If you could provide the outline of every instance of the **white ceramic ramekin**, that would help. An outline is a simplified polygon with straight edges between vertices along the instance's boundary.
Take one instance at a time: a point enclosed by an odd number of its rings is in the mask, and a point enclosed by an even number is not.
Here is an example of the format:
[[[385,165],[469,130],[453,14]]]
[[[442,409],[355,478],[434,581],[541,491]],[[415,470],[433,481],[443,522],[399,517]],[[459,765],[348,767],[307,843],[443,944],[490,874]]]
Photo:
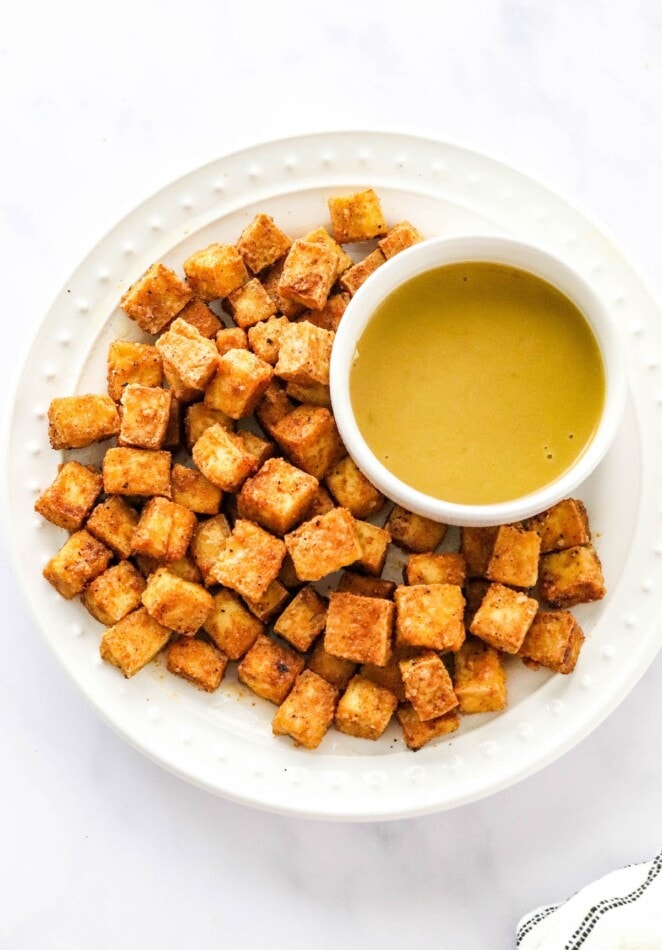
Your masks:
[[[594,290],[564,262],[536,246],[512,239],[493,236],[470,236],[449,239],[441,238],[422,242],[400,253],[377,270],[353,297],[344,314],[335,339],[331,360],[331,399],[339,431],[351,456],[368,479],[388,497],[410,511],[447,524],[471,526],[486,526],[515,522],[540,512],[573,492],[593,471],[605,455],[617,432],[625,402],[626,388],[625,357],[611,315]],[[598,342],[604,366],[606,390],[603,412],[595,434],[571,467],[555,480],[533,493],[496,504],[468,505],[452,503],[422,493],[397,478],[375,457],[358,428],[350,400],[350,372],[357,342],[379,304],[402,283],[421,273],[446,264],[477,261],[505,264],[536,275],[556,287],[576,305],[589,323]]]

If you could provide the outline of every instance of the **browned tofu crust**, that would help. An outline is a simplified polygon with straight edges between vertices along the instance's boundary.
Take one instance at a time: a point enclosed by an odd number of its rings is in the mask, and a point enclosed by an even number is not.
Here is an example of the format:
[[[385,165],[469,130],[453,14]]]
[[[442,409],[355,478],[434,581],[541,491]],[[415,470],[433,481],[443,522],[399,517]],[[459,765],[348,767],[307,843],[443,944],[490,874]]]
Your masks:
[[[184,262],[183,266],[189,285],[202,300],[207,301],[226,297],[249,280],[249,276],[241,256],[233,245],[214,243],[194,253]]]
[[[256,274],[273,264],[285,255],[291,246],[291,240],[275,223],[272,217],[264,213],[259,213],[243,231],[237,243],[237,248],[248,268]]]
[[[217,689],[223,678],[229,659],[216,647],[203,640],[187,637],[181,637],[171,643],[167,650],[166,659],[167,668],[170,672],[183,678],[197,687],[207,692],[212,692]]]
[[[212,579],[219,583],[236,591],[242,596],[254,601],[259,601],[266,592],[270,584],[277,579],[286,551],[285,543],[250,521],[238,519],[235,523],[231,536],[227,539],[218,553],[211,572]]]
[[[227,297],[224,305],[231,314],[238,328],[245,331],[275,316],[278,312],[278,308],[274,300],[257,278],[253,278],[241,287],[234,291]]]
[[[219,514],[198,524],[195,530],[190,543],[190,554],[202,575],[205,585],[209,586],[215,582],[212,577],[212,571],[218,553],[226,539],[230,536],[231,530],[225,515]]]
[[[412,554],[409,558],[405,567],[405,580],[408,585],[445,583],[464,587],[467,573],[465,557],[459,552],[445,552],[443,553],[430,553]]]
[[[220,423],[207,427],[193,446],[192,454],[195,464],[208,480],[224,491],[235,492],[239,490],[247,477],[258,469],[258,461],[252,453],[248,451],[240,437],[229,431]]]
[[[212,340],[222,328],[222,323],[209,307],[200,299],[194,298],[179,312],[178,319],[185,321],[195,328],[205,337]]]
[[[522,531],[511,526],[499,526],[486,572],[486,577],[493,581],[513,586],[527,588],[535,586],[538,576],[538,564],[540,553],[540,537],[535,531]]]
[[[333,415],[327,408],[302,405],[294,409],[271,426],[270,434],[278,442],[286,456],[296,465],[319,480],[323,479],[329,469],[347,453],[339,434]]]
[[[335,726],[340,732],[356,737],[375,741],[384,733],[398,704],[396,696],[388,689],[361,675],[355,675],[349,683],[338,704],[335,717]]]
[[[178,317],[171,325],[168,331],[160,336],[156,343],[156,348],[161,354],[164,366],[172,367],[184,386],[197,390],[203,390],[207,385],[216,371],[219,357],[215,341],[207,338],[192,324]]]
[[[318,227],[305,235],[303,239],[305,242],[322,244],[331,249],[336,257],[336,276],[339,276],[353,264],[353,260],[344,250],[341,246],[328,232],[324,227]]]
[[[170,482],[171,453],[163,450],[152,450],[118,447],[109,449],[104,456],[103,469],[104,491],[108,494],[146,496],[159,496],[170,497]]]
[[[230,660],[238,660],[252,647],[259,635],[265,632],[264,624],[249,611],[236,593],[226,588],[220,588],[213,596],[213,608],[203,624],[203,628],[221,651],[227,655]]]
[[[100,654],[103,659],[118,667],[125,677],[130,678],[151,661],[167,643],[171,635],[171,631],[151,617],[143,606],[131,613],[104,632],[100,645]]]
[[[306,521],[295,530],[285,535],[285,544],[292,559],[297,576],[303,581],[316,581],[356,561],[362,553],[356,529],[356,522],[349,512],[341,508],[333,508],[329,512]]]
[[[288,735],[294,739],[296,746],[301,745],[309,749],[317,749],[333,720],[338,694],[338,690],[324,679],[307,668],[298,677],[291,691],[277,711],[272,722],[272,727],[274,735]]]
[[[302,321],[305,320],[323,329],[335,332],[338,328],[343,315],[346,309],[350,299],[350,295],[346,292],[341,292],[330,295],[324,307],[320,310],[310,310],[306,311],[297,319]],[[348,259],[351,267],[351,259]]]
[[[254,521],[276,534],[282,535],[293,529],[304,518],[317,490],[319,484],[316,478],[302,471],[281,458],[273,458],[267,460],[255,475],[245,482],[238,497],[238,512],[241,517]]]
[[[411,646],[443,651],[456,651],[465,639],[464,616],[465,600],[459,585],[441,584],[399,586],[395,591],[396,617],[396,642],[400,647]]]
[[[232,349],[248,349],[248,339],[246,331],[238,327],[224,327],[217,332],[216,337],[216,344],[219,355],[220,356]]]
[[[118,564],[106,570],[87,585],[81,595],[81,601],[93,617],[106,626],[111,626],[141,605],[141,597],[146,585],[144,579],[136,567],[127,560],[123,560]]]
[[[388,232],[386,236],[380,239],[378,243],[379,247],[387,260],[404,250],[423,240],[422,234],[409,222],[405,220],[393,226]]]
[[[591,545],[573,547],[543,556],[540,562],[540,579],[539,586],[541,598],[552,607],[566,608],[582,603],[597,601],[605,597],[606,589],[600,559]]]
[[[459,701],[459,709],[462,714],[473,714],[502,711],[507,705],[507,693],[505,671],[498,651],[487,644],[473,637],[469,637],[462,646],[455,657],[453,680],[454,691]]]
[[[71,599],[82,591],[86,584],[105,571],[112,557],[112,552],[85,530],[80,530],[71,535],[60,550],[44,567],[43,576],[64,598]]]
[[[132,553],[146,555],[159,561],[170,562],[178,560],[185,555],[197,523],[195,514],[187,508],[161,497],[156,497],[149,500],[143,509],[132,540]]]
[[[320,328],[307,321],[293,323],[289,322],[282,326],[279,336],[278,357],[275,367],[276,375],[289,382],[304,385],[319,384],[328,387],[330,378],[330,357],[335,333]]]
[[[458,700],[453,690],[453,684],[444,664],[434,651],[425,651],[419,656],[399,661],[406,698],[412,705],[422,721],[438,718],[458,706]]]
[[[282,336],[286,327],[290,325],[289,318],[282,316],[272,316],[266,320],[251,326],[247,332],[249,349],[257,356],[274,367],[278,361]]]
[[[163,378],[162,359],[155,346],[148,344],[119,339],[110,344],[107,361],[108,367],[108,393],[113,400],[118,402],[126,385],[130,383],[141,384],[145,386],[157,387],[161,386]]]
[[[111,496],[95,507],[86,523],[86,530],[113,551],[118,558],[128,558],[132,550],[133,536],[140,517],[138,512],[133,508],[120,496]]]
[[[171,476],[171,489],[173,502],[185,507],[198,514],[215,515],[219,513],[222,496],[222,490],[210,482],[201,472],[183,465],[175,464],[172,469]]]
[[[543,666],[563,674],[571,673],[577,661],[581,647],[584,641],[584,635],[572,614],[564,610],[548,611],[539,610],[517,654],[534,667]]]
[[[432,552],[442,542],[446,534],[447,526],[411,512],[396,504],[389,515],[385,527],[390,533],[393,542],[399,546],[415,552]]]
[[[411,704],[406,704],[399,707],[396,714],[402,727],[404,740],[409,749],[416,751],[434,739],[453,732],[459,728],[460,722],[460,717],[457,711],[453,710],[435,719],[422,721]]]
[[[325,477],[325,483],[331,494],[339,505],[349,510],[353,516],[359,519],[368,518],[377,513],[386,504],[386,498],[368,479],[360,470],[352,458],[348,454],[328,470]]]
[[[465,559],[467,570],[467,577],[472,578],[481,578],[485,576],[499,527],[462,527],[460,549]]]
[[[307,661],[307,667],[340,690],[344,689],[356,670],[356,664],[352,661],[331,655],[324,649],[324,637],[319,637]]]
[[[150,267],[141,278],[132,284],[122,297],[120,305],[126,314],[137,323],[140,328],[149,333],[155,334],[160,332],[184,307],[193,296],[192,290],[170,269],[158,261]]]
[[[470,625],[470,632],[502,652],[517,654],[538,610],[538,602],[523,593],[494,582],[488,589]]]
[[[266,391],[273,376],[273,369],[269,364],[248,350],[242,349],[230,350],[218,359],[216,374],[205,392],[205,404],[214,409],[220,410],[234,420],[243,418],[251,414]]]
[[[120,418],[115,403],[109,396],[96,394],[86,394],[53,399],[48,410],[48,431],[50,444],[53,449],[68,449],[83,448],[95,442],[102,441],[118,434],[120,427]]]
[[[340,278],[340,286],[352,296],[357,292],[360,287],[386,260],[381,250],[377,248],[369,254],[361,261],[349,268]]]
[[[390,601],[346,593],[335,593],[330,594],[324,643],[325,649],[331,654],[359,663],[372,663],[379,666],[385,666],[391,655],[391,642],[395,609],[394,604]]]
[[[307,584],[294,598],[277,619],[274,625],[274,632],[281,636],[299,651],[306,652],[325,627],[327,611],[327,601],[311,586]]]
[[[304,658],[288,647],[264,635],[259,635],[251,648],[246,654],[238,666],[238,677],[240,681],[258,695],[278,705],[282,703],[292,688],[297,677],[303,670],[305,663]]]
[[[354,568],[370,575],[375,578],[379,578],[384,568],[390,545],[391,537],[387,530],[367,522],[356,520],[356,529],[362,553],[360,558],[354,563]]]
[[[587,511],[583,503],[577,499],[568,498],[563,500],[540,514],[528,520],[526,528],[539,534],[541,539],[541,553],[543,554],[576,546],[590,544],[591,536]]]
[[[103,479],[97,470],[74,461],[63,464],[55,479],[40,496],[34,506],[35,510],[50,522],[70,532],[78,530],[82,527],[103,488]]]
[[[334,196],[328,199],[328,203],[334,239],[340,244],[360,242],[369,240],[386,234],[388,229],[377,193],[371,187],[362,191],[348,195]]]
[[[324,244],[296,240],[292,246],[286,258],[277,287],[279,296],[310,309],[321,310],[326,303],[336,277],[337,267],[337,256],[333,249]]]
[[[170,629],[186,636],[193,636],[202,626],[213,609],[213,600],[211,594],[200,585],[185,580],[172,574],[167,568],[160,568],[149,576],[146,588],[142,595],[142,602],[151,617]]]
[[[121,422],[118,441],[120,445],[149,449],[161,449],[164,443],[170,417],[172,394],[168,390],[131,383],[125,386],[120,399],[120,414]]]
[[[395,582],[379,577],[366,576],[346,569],[342,574],[337,587],[338,593],[352,593],[368,597],[374,597],[392,600],[396,586]]]
[[[246,597],[243,598],[250,612],[261,621],[266,624],[282,611],[290,598],[290,594],[287,588],[277,579],[270,583],[265,592],[260,598],[256,600]]]

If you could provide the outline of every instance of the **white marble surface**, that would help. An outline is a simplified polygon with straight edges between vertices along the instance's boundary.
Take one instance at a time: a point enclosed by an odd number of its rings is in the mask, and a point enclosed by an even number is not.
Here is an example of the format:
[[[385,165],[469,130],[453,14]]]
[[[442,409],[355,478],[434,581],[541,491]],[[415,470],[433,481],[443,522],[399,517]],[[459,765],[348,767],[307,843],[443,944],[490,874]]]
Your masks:
[[[100,7],[65,0],[53,5],[28,0],[5,11],[0,36],[0,248],[3,265],[3,318],[0,322],[3,396],[50,299],[93,242],[138,201],[179,174],[229,150],[283,135],[333,128],[383,128],[436,136],[490,153],[548,183],[602,223],[661,291],[660,228],[662,217],[662,18],[658,1],[488,0],[450,4],[373,2],[287,3],[249,6],[126,2]],[[227,803],[172,777],[128,747],[95,716],[51,656],[24,610],[3,545],[0,554],[3,612],[0,676],[0,760],[4,779],[0,815],[0,947],[8,950],[209,947],[397,947],[508,948],[519,916],[538,903],[557,900],[616,865],[649,858],[660,845],[662,772],[657,725],[662,719],[659,658],[619,709],[589,738],[545,771],[488,800],[434,817],[373,825],[328,825],[270,816]]]

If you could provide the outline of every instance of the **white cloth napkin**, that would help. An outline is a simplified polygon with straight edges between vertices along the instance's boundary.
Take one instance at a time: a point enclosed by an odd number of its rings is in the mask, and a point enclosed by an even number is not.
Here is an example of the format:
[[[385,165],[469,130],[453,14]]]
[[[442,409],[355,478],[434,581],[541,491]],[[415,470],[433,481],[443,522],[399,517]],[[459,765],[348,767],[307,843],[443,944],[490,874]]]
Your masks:
[[[540,908],[526,915],[517,925],[517,950],[623,950],[662,950],[662,851],[650,862],[629,866],[615,871],[585,887],[565,902]]]

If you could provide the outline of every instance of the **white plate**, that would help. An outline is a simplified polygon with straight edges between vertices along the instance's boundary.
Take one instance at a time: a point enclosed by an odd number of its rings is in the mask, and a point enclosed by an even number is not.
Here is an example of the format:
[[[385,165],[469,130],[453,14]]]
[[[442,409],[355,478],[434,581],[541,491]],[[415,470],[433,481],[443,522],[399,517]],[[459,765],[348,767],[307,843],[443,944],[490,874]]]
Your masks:
[[[656,606],[662,579],[662,454],[660,450],[662,325],[659,307],[644,281],[607,237],[567,203],[526,177],[486,157],[435,141],[381,133],[329,133],[265,144],[221,159],[178,180],[137,208],[108,234],[74,273],[44,319],[22,371],[9,424],[6,460],[8,533],[17,572],[33,614],[48,643],[87,698],[110,725],[145,754],[182,777],[225,797],[274,811],[312,817],[381,819],[428,813],[466,803],[502,789],[550,763],[595,728],[633,687],[659,650],[662,634]],[[135,328],[116,308],[121,292],[157,258],[178,269],[191,251],[212,241],[233,242],[257,210],[269,212],[294,237],[327,220],[326,199],[333,191],[374,185],[390,222],[407,217],[428,236],[484,232],[509,234],[541,244],[571,263],[607,300],[620,325],[629,357],[630,401],[617,443],[580,494],[588,506],[610,593],[603,602],[575,610],[588,638],[575,673],[568,677],[528,671],[518,660],[509,663],[510,709],[497,716],[465,717],[459,732],[414,754],[405,749],[395,726],[376,744],[330,732],[316,753],[295,749],[287,738],[273,739],[270,728],[274,707],[238,688],[231,675],[216,694],[202,694],[154,664],[128,681],[98,657],[101,628],[79,604],[65,601],[40,577],[41,568],[63,542],[64,534],[33,512],[34,499],[53,479],[60,456],[48,447],[46,413],[53,396],[105,390],[105,355],[111,338],[135,333]]]

